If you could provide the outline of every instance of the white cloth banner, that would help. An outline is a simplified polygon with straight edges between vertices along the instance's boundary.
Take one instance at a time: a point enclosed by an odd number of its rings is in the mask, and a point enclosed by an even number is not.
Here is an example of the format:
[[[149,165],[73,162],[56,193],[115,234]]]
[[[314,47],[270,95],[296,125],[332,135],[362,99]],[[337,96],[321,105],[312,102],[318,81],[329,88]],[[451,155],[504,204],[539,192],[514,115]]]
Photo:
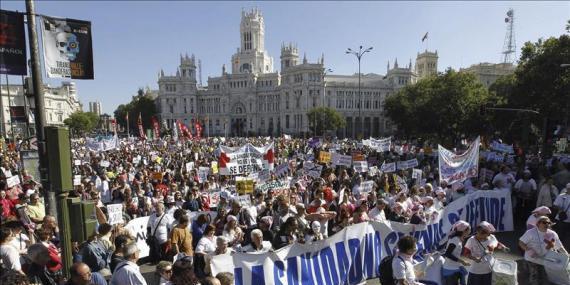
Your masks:
[[[428,225],[415,225],[392,222],[372,222],[355,224],[324,240],[308,244],[294,244],[273,252],[259,254],[241,253],[214,256],[211,265],[213,275],[233,269],[236,285],[254,284],[357,284],[371,278],[378,278],[378,267],[382,258],[395,253],[399,238],[407,234],[413,235],[417,240],[418,254],[414,257],[419,261],[423,260],[426,253],[435,252],[438,246],[446,241],[452,224],[461,219],[470,223],[472,230],[482,219],[492,223],[498,231],[513,231],[511,200],[509,193],[498,191],[477,191],[453,202],[440,212],[438,218]],[[440,270],[432,270],[437,274],[431,274],[428,266],[425,283],[440,284]]]
[[[440,181],[444,181],[450,184],[457,182],[461,182],[469,178],[478,176],[479,150],[480,137],[476,138],[465,152],[461,154],[456,154],[446,149],[440,145],[438,146],[439,160],[439,169]]]
[[[381,152],[390,151],[391,145],[391,138],[379,139],[379,140],[371,138],[368,140],[364,140],[362,141],[363,145],[368,146],[373,149],[374,149],[378,152]]]
[[[86,142],[85,144],[89,151],[99,152],[112,150],[116,149],[120,147],[119,140],[117,136],[114,136],[110,138],[101,138],[97,139],[91,138],[86,138]]]
[[[311,177],[316,178],[320,177],[322,170],[323,166],[319,164],[314,164],[316,163],[306,161],[303,165],[303,168],[306,174]]]
[[[241,147],[234,147],[220,146],[218,163],[219,169],[221,175],[241,175],[247,173],[251,173],[258,172],[265,169],[272,171],[274,166],[274,162],[273,143],[260,147],[256,147],[248,143]]]

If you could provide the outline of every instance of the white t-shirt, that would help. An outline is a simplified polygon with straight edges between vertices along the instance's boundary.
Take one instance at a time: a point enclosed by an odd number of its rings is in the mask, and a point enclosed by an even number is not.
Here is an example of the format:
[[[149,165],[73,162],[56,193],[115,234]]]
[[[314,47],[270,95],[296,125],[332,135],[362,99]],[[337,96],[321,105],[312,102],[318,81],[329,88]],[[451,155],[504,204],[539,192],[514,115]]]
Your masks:
[[[392,264],[393,277],[397,280],[405,279],[410,284],[422,284],[415,281],[416,277],[415,278],[414,266],[413,262],[397,254],[393,259]]]
[[[374,207],[369,213],[368,215],[371,220],[382,222],[382,221],[386,221],[386,219],[385,214],[383,210],[380,210],[376,207]]]
[[[498,244],[498,240],[496,239],[494,235],[490,235],[487,240],[479,242],[474,236],[470,237],[464,247],[470,251],[472,256],[476,258],[482,258],[480,262],[472,262],[468,269],[469,273],[480,274],[487,274],[491,272],[491,265],[494,259],[491,253]]]
[[[148,220],[147,229],[149,226],[151,231],[150,234],[152,235],[156,229],[155,237],[156,237],[160,244],[167,242],[168,236],[168,229],[171,228],[174,221],[173,217],[167,214],[163,214],[164,218],[161,219],[162,216],[156,216],[156,214],[152,214]],[[160,225],[159,223],[160,220]]]
[[[454,237],[448,241],[447,246],[449,246],[454,243],[455,247],[451,254],[456,257],[459,258],[461,257],[463,245],[461,239],[457,236]],[[457,270],[462,264],[446,257],[443,266],[444,269],[453,270]]]
[[[525,260],[539,264],[543,265],[543,260],[541,257],[535,258],[531,257],[532,250],[540,256],[542,256],[547,253],[545,238],[546,232],[542,232],[536,228],[532,228],[534,229],[527,230],[519,240],[527,245],[531,250],[525,251]],[[546,231],[551,233],[555,241],[555,246],[550,250],[556,250],[562,247],[561,241],[555,231],[549,230]]]
[[[515,181],[515,180],[514,176],[510,173],[505,174],[501,172],[500,172],[493,178],[492,183],[493,185],[498,185],[503,189],[510,189]],[[501,182],[499,183],[497,184],[497,182]]]
[[[268,241],[262,241],[262,248],[259,250],[254,248],[252,244],[250,244],[246,246],[243,248],[243,252],[252,253],[262,253],[270,251],[272,248],[272,244]]]
[[[208,254],[214,252],[216,249],[216,245],[215,245],[213,240],[215,240],[216,239],[210,240],[208,237],[204,236],[199,241],[196,247],[195,253],[203,253]]]
[[[4,268],[21,271],[21,269],[20,256],[17,248],[16,248],[10,244],[5,244],[0,246],[0,255],[3,265]]]
[[[562,222],[570,223],[570,195],[566,194],[561,194],[556,198],[554,202],[554,206],[558,207],[561,211],[559,212],[566,211],[568,218]],[[556,218],[558,219],[559,215],[557,214]]]

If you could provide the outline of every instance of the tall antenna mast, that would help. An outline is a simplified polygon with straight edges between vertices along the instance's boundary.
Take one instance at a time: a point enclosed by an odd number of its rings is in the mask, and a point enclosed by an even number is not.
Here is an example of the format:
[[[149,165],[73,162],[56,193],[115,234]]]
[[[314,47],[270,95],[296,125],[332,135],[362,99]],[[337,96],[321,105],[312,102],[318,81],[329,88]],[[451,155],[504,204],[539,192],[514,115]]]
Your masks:
[[[199,85],[202,86],[202,68],[201,61],[199,58],[198,63],[199,79]]]
[[[516,45],[514,29],[514,11],[511,7],[508,11],[506,15],[505,22],[507,24],[507,28],[505,38],[503,50],[502,55],[503,53],[503,63],[514,63],[516,56]]]

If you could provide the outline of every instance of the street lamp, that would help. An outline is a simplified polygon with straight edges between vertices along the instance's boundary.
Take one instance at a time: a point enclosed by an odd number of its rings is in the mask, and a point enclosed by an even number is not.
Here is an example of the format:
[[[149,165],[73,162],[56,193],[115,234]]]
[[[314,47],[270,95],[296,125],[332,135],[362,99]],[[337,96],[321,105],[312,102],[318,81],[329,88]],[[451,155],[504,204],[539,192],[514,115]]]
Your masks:
[[[359,102],[358,106],[359,110],[359,117],[360,123],[359,130],[362,134],[363,126],[363,122],[361,108],[362,110],[361,89],[361,59],[364,54],[371,51],[374,47],[369,47],[363,50],[363,46],[361,44],[358,51],[354,51],[350,48],[347,49],[345,53],[347,54],[351,54],[355,55],[358,61],[358,96]]]
[[[326,90],[325,81],[325,77],[328,73],[332,73],[333,71],[332,69],[328,68],[322,68],[324,69],[322,74],[321,81],[323,85],[322,103],[321,105],[324,109],[325,105],[325,94]],[[321,122],[322,124],[324,120],[321,116]],[[321,135],[323,135],[324,134],[324,130],[323,130]],[[316,131],[316,126],[315,129]],[[322,114],[320,115],[322,116]],[[315,118],[316,120],[316,117]]]

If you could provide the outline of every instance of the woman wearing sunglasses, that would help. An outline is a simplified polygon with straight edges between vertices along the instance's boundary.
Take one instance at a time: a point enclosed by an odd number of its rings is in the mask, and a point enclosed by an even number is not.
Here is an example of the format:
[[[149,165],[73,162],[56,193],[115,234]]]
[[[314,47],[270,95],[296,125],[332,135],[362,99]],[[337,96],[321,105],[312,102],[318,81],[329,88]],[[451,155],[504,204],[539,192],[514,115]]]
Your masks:
[[[525,252],[524,257],[526,261],[529,261],[529,280],[536,282],[543,282],[547,281],[546,272],[544,266],[544,258],[548,251],[557,251],[567,254],[566,250],[563,246],[556,232],[550,229],[552,223],[547,216],[542,216],[537,219],[536,227],[528,230],[525,233],[519,240],[519,245]]]

